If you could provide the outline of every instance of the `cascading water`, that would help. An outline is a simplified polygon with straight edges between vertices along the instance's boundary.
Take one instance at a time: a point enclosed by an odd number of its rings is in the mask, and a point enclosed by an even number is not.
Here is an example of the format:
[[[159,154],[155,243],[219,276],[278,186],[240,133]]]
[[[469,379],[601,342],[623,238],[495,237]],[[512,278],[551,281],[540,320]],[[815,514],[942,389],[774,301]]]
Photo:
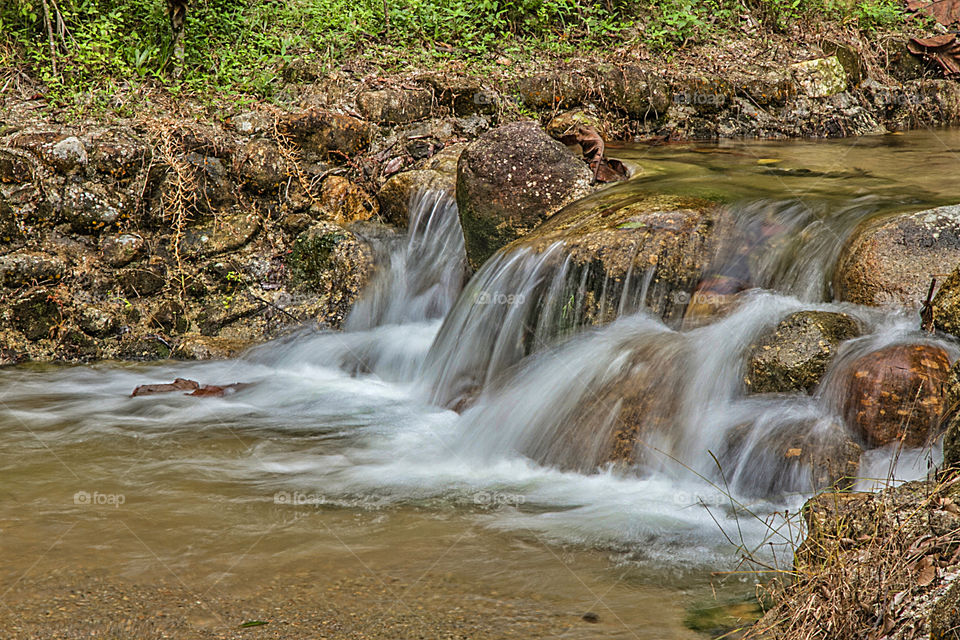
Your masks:
[[[852,305],[827,303],[832,266],[850,232],[867,218],[909,205],[891,196],[863,196],[859,186],[842,195],[749,199],[727,207],[724,238],[701,283],[683,291],[659,291],[654,267],[637,269],[618,280],[572,262],[560,241],[538,251],[522,249],[497,254],[464,285],[463,247],[456,207],[450,196],[425,192],[412,204],[408,235],[379,245],[380,271],[349,317],[346,332],[304,332],[259,347],[237,361],[52,369],[0,369],[5,394],[0,409],[9,455],[36,456],[49,446],[71,464],[102,469],[142,455],[149,463],[122,477],[128,494],[150,495],[163,486],[179,509],[190,509],[193,494],[230,495],[235,502],[270,501],[277,491],[321,492],[325,505],[360,511],[411,505],[420,513],[455,505],[485,527],[545,535],[548,540],[636,551],[652,566],[720,565],[732,560],[718,525],[759,543],[770,530],[734,509],[724,487],[764,515],[796,506],[817,479],[805,465],[770,454],[770,442],[802,441],[842,446],[835,374],[850,359],[899,341],[931,340],[956,356],[955,346],[920,334],[917,318]],[[808,309],[847,312],[863,327],[863,336],[845,343],[814,394],[746,394],[743,382],[746,352],[758,337],[790,313]],[[662,294],[691,299],[710,278],[736,282],[725,312],[698,322],[653,313]],[[145,398],[128,397],[137,384],[167,381],[178,376],[216,383],[242,381],[252,385],[230,397],[199,400],[175,394]],[[894,455],[899,455],[898,477],[924,474],[929,453],[875,450],[864,453],[860,474],[886,476]],[[53,475],[46,460],[35,467],[46,470],[35,492],[49,514],[60,508],[45,496]],[[211,535],[180,521],[186,538]],[[792,193],[778,181],[768,191]],[[824,192],[843,184],[825,179]],[[759,169],[751,162],[750,188]]]

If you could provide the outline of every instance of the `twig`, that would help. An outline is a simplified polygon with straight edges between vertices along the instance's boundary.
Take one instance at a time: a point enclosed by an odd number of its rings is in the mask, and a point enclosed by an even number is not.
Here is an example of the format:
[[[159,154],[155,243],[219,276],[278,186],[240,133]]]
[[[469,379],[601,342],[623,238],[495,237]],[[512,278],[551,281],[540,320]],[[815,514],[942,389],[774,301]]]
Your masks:
[[[42,4],[44,16],[44,21],[47,34],[48,44],[50,52],[52,69],[55,76],[58,75],[56,50],[55,48],[52,23],[51,21],[48,0],[42,0]]]

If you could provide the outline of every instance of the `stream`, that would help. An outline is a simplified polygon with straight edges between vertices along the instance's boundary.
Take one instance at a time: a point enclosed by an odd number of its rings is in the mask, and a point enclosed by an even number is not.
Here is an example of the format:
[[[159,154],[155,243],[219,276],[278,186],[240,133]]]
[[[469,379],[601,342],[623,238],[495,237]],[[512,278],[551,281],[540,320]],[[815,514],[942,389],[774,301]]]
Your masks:
[[[0,370],[2,581],[8,591],[67,568],[98,570],[119,581],[175,580],[199,594],[251,592],[259,584],[287,575],[395,577],[419,587],[394,594],[414,608],[430,599],[430,585],[456,585],[457,593],[530,603],[569,622],[564,638],[702,638],[688,621],[696,607],[750,597],[757,577],[741,571],[743,554],[784,567],[800,534],[796,512],[810,493],[802,477],[783,479],[769,461],[747,447],[718,473],[716,455],[729,431],[748,421],[758,434],[801,420],[827,430],[837,412],[828,387],[810,396],[745,395],[742,384],[745,351],[756,337],[791,312],[808,309],[844,311],[867,329],[841,352],[840,361],[904,339],[940,344],[956,359],[957,344],[919,332],[918,316],[830,301],[828,282],[845,240],[864,219],[960,202],[960,182],[944,178],[956,174],[960,131],[930,131],[837,141],[739,142],[706,145],[628,146],[607,151],[641,169],[634,179],[608,188],[625,194],[648,189],[721,198],[743,229],[760,219],[776,221],[779,240],[761,248],[756,282],[732,313],[700,326],[684,326],[648,314],[649,275],[633,274],[617,300],[618,317],[606,326],[573,330],[562,314],[576,313],[578,294],[562,264],[545,254],[500,253],[467,282],[456,203],[438,193],[420,194],[406,235],[374,240],[380,270],[339,333],[304,329],[226,362],[97,363],[87,366],[21,365]],[[655,390],[674,406],[671,428],[649,443],[643,472],[591,465],[591,437],[567,444],[581,408],[589,404],[639,344],[662,380]],[[939,457],[936,447],[926,450],[866,452],[861,461],[861,489],[924,476]],[[219,385],[242,381],[251,385],[223,398],[196,398],[176,393],[131,398],[133,388],[181,377]],[[760,485],[778,487],[772,496],[751,490]],[[579,618],[587,611],[600,617],[594,625]]]

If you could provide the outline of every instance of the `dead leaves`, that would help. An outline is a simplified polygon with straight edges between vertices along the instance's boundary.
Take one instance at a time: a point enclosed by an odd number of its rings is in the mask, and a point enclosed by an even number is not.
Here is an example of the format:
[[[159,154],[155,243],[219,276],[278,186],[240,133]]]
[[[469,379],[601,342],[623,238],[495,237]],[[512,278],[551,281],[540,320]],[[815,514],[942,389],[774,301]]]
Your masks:
[[[605,149],[605,143],[602,137],[594,127],[580,125],[572,128],[558,138],[561,142],[570,147],[579,146],[582,154],[594,173],[594,181],[605,183],[627,179],[628,175],[625,165],[619,160],[604,157]]]
[[[176,378],[173,383],[139,385],[135,388],[131,395],[133,397],[180,391],[191,391],[185,395],[196,397],[221,397],[237,392],[251,385],[247,383],[234,383],[222,386],[216,385],[203,385],[193,380],[180,378]]]

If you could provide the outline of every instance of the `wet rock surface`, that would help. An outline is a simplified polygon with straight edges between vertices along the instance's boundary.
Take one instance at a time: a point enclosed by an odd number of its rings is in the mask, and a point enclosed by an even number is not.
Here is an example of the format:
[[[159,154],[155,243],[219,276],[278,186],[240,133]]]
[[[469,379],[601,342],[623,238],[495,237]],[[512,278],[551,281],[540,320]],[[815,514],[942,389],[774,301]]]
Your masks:
[[[858,322],[847,314],[817,311],[801,311],[790,315],[783,320],[770,332],[763,334],[750,350],[744,382],[748,390],[756,393],[801,391],[810,393],[820,381],[842,342],[857,336],[862,332]]]
[[[900,216],[877,223],[869,224],[857,232],[848,244],[839,262],[834,281],[835,295],[841,300],[867,305],[918,310],[926,298],[931,278],[960,262],[960,205],[952,205]]]
[[[922,447],[937,436],[944,405],[943,391],[950,369],[949,355],[942,347],[919,344],[899,344],[880,349],[860,357],[847,364],[842,371],[838,388],[843,389],[842,413],[849,427],[870,446],[881,446],[901,439],[906,447]]]
[[[585,164],[570,153],[563,145],[549,137],[536,123],[519,122],[504,126],[483,136],[464,150],[459,160],[457,180],[457,200],[469,263],[475,270],[498,249],[521,237],[569,203],[589,193],[592,176]]]

